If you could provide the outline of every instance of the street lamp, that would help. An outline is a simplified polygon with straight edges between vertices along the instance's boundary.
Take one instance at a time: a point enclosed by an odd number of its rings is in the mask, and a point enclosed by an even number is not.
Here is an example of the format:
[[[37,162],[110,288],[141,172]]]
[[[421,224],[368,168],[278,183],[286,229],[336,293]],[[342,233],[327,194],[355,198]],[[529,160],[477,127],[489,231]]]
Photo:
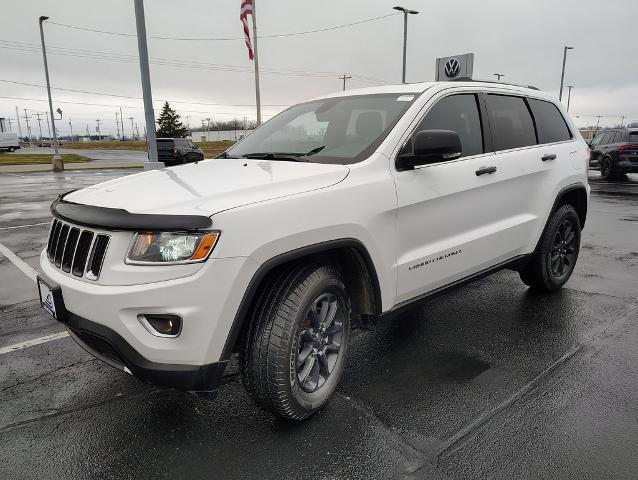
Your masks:
[[[571,95],[571,91],[573,87],[572,85],[567,85],[568,91],[567,109],[567,112],[569,112],[570,104]]]
[[[505,74],[496,73],[492,74],[497,77],[497,81],[501,82],[500,81],[501,77],[505,76]]]
[[[559,95],[559,101],[563,100],[562,99],[563,88],[565,72],[566,59],[567,51],[575,48],[573,47],[565,46],[564,49],[564,53],[562,67],[561,79]]]
[[[406,83],[406,63],[407,41],[407,22],[408,14],[418,14],[419,12],[415,10],[410,10],[400,6],[396,6],[392,8],[394,9],[403,12],[404,16],[404,31],[403,54],[403,58],[402,79],[402,83]]]
[[[48,67],[45,43],[42,23],[50,18],[47,16],[39,16],[39,26],[44,65],[47,93],[48,95],[49,111],[52,123],[53,137],[54,155],[52,159],[52,167],[53,171],[64,171],[64,164],[58,150],[58,144],[52,105],[51,91],[49,78]]]

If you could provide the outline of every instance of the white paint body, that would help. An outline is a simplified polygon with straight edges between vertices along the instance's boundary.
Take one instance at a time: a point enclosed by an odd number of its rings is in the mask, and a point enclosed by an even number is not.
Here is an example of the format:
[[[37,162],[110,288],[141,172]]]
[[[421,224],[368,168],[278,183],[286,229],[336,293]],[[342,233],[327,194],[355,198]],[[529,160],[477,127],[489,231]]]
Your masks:
[[[12,148],[16,149],[20,148],[18,136],[16,133],[6,132],[0,132],[0,149],[5,149]]]
[[[141,266],[125,264],[124,259],[134,233],[113,231],[100,278],[95,282],[65,274],[51,265],[44,251],[41,257],[42,272],[61,286],[67,310],[115,330],[144,357],[155,362],[200,365],[218,361],[241,300],[253,275],[264,262],[282,253],[321,242],[345,238],[358,239],[371,256],[379,281],[383,312],[417,296],[534,250],[559,190],[576,183],[587,186],[587,146],[561,105],[539,91],[513,86],[473,82],[456,82],[390,86],[343,92],[337,95],[422,92],[372,155],[361,162],[345,166],[312,163],[230,159],[214,160],[132,175],[71,193],[65,199],[77,203],[125,209],[132,213],[191,214],[212,216],[213,228],[222,232],[218,243],[207,262],[172,266]],[[558,106],[575,137],[569,141],[494,152],[397,172],[394,157],[428,109],[444,96],[464,92],[484,92],[521,95],[550,101]],[[179,313],[185,318],[182,333],[177,339],[152,336],[137,320],[138,313]],[[477,176],[474,171],[483,166],[498,166],[495,174]],[[549,153],[558,156],[553,162],[541,162],[541,156]],[[431,259],[458,251],[444,260],[427,263]],[[427,266],[410,268],[424,262]]]

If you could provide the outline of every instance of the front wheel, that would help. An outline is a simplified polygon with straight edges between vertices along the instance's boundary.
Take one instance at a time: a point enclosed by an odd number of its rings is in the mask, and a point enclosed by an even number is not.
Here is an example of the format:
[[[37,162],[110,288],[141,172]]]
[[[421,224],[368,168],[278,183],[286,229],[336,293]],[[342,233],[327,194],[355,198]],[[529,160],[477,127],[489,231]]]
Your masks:
[[[299,264],[281,270],[272,277],[258,298],[250,319],[250,328],[240,355],[240,361],[243,383],[249,395],[260,407],[286,418],[299,420],[307,418],[322,407],[336,389],[343,371],[349,337],[351,311],[350,298],[339,271],[335,266],[328,264]]]
[[[579,253],[581,233],[580,220],[572,205],[562,205],[552,216],[545,228],[541,237],[539,248],[527,265],[520,272],[521,280],[530,287],[546,291],[553,291],[562,287],[569,279],[575,266]]]

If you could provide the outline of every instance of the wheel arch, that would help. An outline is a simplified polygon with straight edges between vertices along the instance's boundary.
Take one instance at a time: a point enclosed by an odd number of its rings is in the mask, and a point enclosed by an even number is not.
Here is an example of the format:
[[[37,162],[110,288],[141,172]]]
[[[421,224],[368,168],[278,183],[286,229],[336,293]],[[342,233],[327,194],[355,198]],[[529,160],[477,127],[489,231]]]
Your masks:
[[[364,315],[380,315],[382,311],[380,286],[375,266],[367,249],[361,241],[353,238],[342,238],[306,246],[274,256],[262,264],[257,270],[249,282],[235,315],[222,352],[221,360],[228,360],[232,354],[247,325],[246,319],[259,291],[274,271],[285,265],[304,260],[328,260],[337,263],[340,267],[346,283],[350,290],[353,308],[355,312]]]
[[[539,250],[540,244],[542,240],[542,233],[550,222],[553,215],[558,209],[564,205],[568,204],[573,206],[578,216],[581,228],[583,230],[586,221],[588,201],[587,190],[584,184],[580,183],[569,185],[560,190],[556,196],[551,210],[547,218],[540,237],[534,250],[535,252]]]

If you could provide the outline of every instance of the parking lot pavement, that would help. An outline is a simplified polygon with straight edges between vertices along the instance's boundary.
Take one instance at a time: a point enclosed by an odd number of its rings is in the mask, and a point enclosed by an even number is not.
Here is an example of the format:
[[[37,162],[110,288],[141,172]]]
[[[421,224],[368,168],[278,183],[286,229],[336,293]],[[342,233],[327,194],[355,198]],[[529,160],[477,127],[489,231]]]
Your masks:
[[[356,331],[339,392],[326,408],[304,423],[284,422],[260,411],[250,402],[236,377],[230,377],[213,402],[183,393],[160,391],[91,358],[67,336],[1,354],[28,341],[64,331],[38,307],[33,281],[3,257],[0,263],[0,429],[0,478],[76,478],[442,478],[634,478],[638,467],[638,377],[636,373],[638,332],[638,175],[618,184],[605,183],[592,173],[592,194],[579,262],[567,288],[548,296],[526,290],[515,272],[504,271],[439,297],[369,331]],[[0,176],[0,241],[33,267],[47,239],[48,204],[57,193],[131,172],[103,172],[22,175],[11,179]]]

